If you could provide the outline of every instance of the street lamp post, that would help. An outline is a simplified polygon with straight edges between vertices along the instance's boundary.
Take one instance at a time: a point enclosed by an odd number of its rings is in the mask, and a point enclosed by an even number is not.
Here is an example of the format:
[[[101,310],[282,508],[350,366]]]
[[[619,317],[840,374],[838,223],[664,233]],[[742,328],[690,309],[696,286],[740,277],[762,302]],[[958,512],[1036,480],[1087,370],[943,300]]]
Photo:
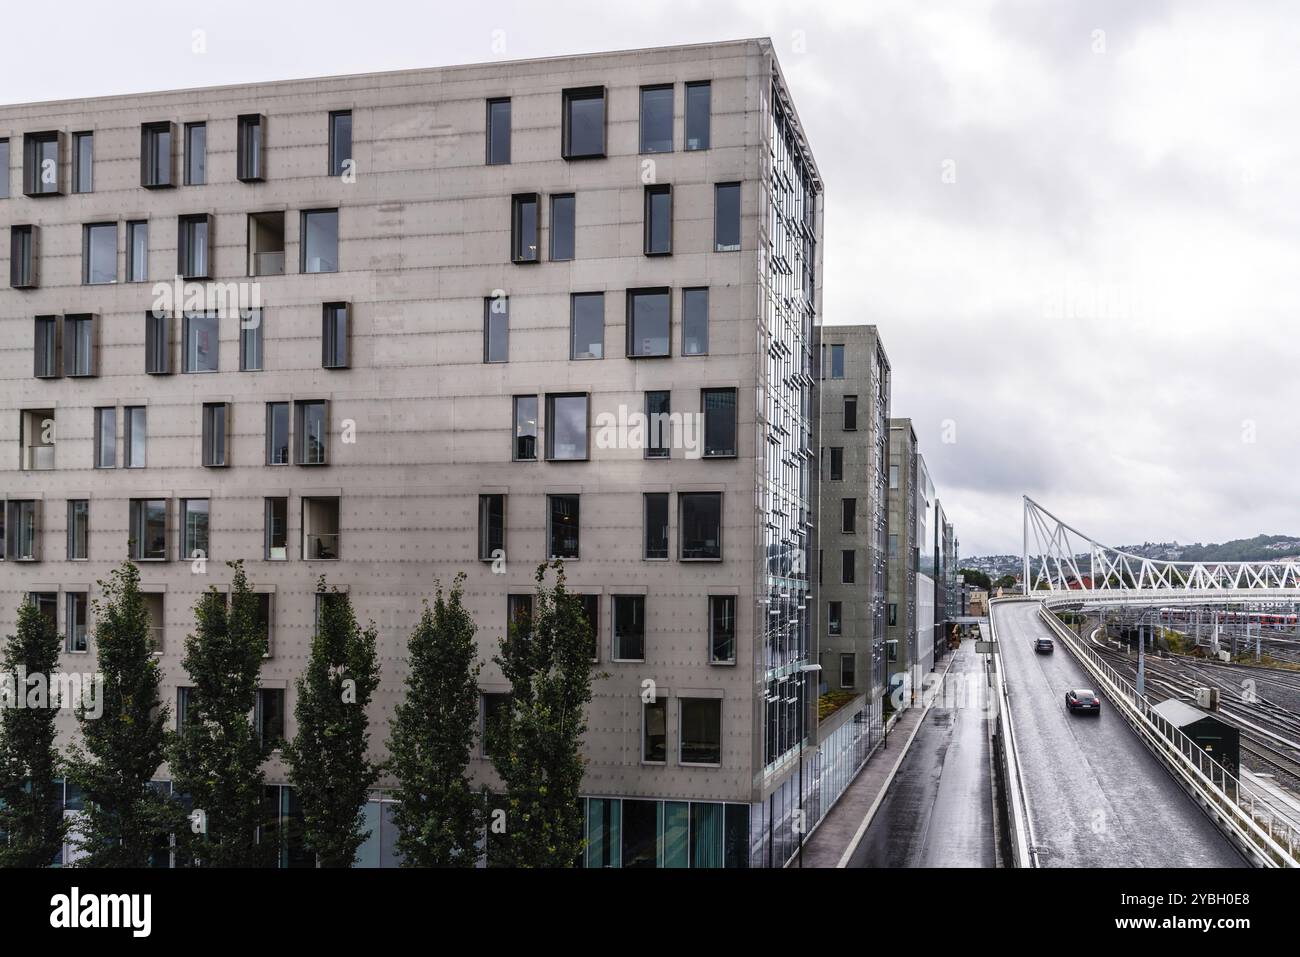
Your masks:
[[[798,779],[799,801],[799,821],[798,868],[803,869],[803,850],[807,825],[805,813],[803,771],[804,759],[804,747],[806,736],[806,704],[807,698],[805,689],[805,727],[801,729],[802,733],[799,745],[799,766]],[[800,680],[806,690],[807,674],[822,671],[822,666],[818,664],[805,664],[799,667]]]

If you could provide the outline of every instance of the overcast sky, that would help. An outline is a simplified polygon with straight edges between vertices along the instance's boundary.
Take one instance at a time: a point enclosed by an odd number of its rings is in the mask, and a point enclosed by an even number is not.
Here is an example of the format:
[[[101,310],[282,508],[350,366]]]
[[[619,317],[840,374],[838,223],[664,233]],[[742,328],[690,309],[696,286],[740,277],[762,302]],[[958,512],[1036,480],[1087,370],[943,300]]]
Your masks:
[[[1150,540],[1209,541],[1267,533],[1298,533],[1296,327],[1300,294],[1300,121],[1300,10],[1286,3],[924,1],[786,2],[427,2],[313,0],[310,4],[239,0],[108,3],[62,2],[55,32],[43,7],[24,3],[8,10],[1,101],[12,102],[553,55],[755,36],[772,36],[827,187],[824,321],[877,323],[893,364],[893,414],[913,418],[930,471],[966,555],[1020,550],[1022,493],[1083,530],[1115,545]],[[193,53],[193,30],[205,30],[206,53]]]

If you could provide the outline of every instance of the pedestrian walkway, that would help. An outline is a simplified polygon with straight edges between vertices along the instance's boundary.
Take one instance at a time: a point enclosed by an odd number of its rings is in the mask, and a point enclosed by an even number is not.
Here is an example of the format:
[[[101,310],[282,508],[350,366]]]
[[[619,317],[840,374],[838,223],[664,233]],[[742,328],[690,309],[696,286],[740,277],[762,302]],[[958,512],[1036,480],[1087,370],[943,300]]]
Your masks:
[[[797,854],[787,867],[833,868],[846,866],[850,855],[875,813],[941,687],[937,681],[928,691],[923,691],[925,702],[896,713],[890,720],[886,736],[865,763],[854,780],[804,843],[801,866]],[[967,645],[949,656],[944,671],[945,676],[958,656],[971,650]]]

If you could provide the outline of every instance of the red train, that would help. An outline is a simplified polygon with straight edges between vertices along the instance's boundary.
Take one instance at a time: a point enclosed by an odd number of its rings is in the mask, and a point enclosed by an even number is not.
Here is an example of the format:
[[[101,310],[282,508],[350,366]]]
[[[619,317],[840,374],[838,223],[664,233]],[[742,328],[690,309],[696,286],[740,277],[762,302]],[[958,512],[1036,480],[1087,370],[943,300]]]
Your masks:
[[[1212,611],[1204,608],[1200,613],[1201,620],[1215,622],[1222,624],[1244,624],[1249,623],[1278,628],[1295,628],[1300,618],[1296,613],[1255,612],[1245,611]],[[1164,622],[1194,622],[1197,618],[1197,611],[1183,608],[1160,608],[1160,620]]]

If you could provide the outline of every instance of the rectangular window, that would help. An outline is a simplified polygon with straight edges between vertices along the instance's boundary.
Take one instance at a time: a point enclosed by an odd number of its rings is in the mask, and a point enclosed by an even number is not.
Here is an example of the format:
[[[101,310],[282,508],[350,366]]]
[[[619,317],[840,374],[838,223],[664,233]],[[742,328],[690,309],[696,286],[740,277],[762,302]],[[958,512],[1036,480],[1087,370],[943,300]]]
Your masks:
[[[548,516],[547,521],[548,558],[577,559],[579,555],[580,535],[580,504],[578,495],[570,494],[547,495]]]
[[[706,149],[710,148],[711,104],[711,84],[708,80],[699,82],[689,82],[685,84],[686,107],[685,124],[685,149],[689,151]]]
[[[175,185],[173,166],[175,124],[168,122],[142,123],[141,166],[141,185],[146,188],[169,188]]]
[[[187,722],[193,695],[193,686],[177,686],[176,713],[176,732],[179,736],[183,732]]]
[[[643,251],[646,256],[669,255],[672,251],[672,189],[670,185],[645,186],[644,199],[644,222]]]
[[[516,634],[523,637],[531,637],[532,625],[533,597],[529,594],[509,594],[507,598],[507,629],[513,629]]]
[[[93,193],[93,178],[94,134],[90,132],[79,132],[72,135],[73,152],[72,193]]]
[[[856,532],[856,498],[844,498],[842,501],[842,533],[851,534]]]
[[[487,100],[486,145],[486,164],[491,165],[509,164],[511,160],[511,102],[508,97]]]
[[[834,637],[842,635],[842,603],[839,601],[828,602],[827,625],[828,635]]]
[[[509,337],[509,297],[503,296],[484,297],[483,358],[484,363],[503,363],[508,361],[509,353],[508,345]]]
[[[646,598],[642,595],[612,595],[613,645],[612,657],[618,661],[642,661],[645,657],[645,624]]]
[[[643,87],[640,91],[640,153],[649,153],[672,152],[673,148],[674,89],[672,84]]]
[[[301,555],[304,560],[338,560],[340,556],[340,499],[336,497],[305,497],[301,499],[302,543]]]
[[[855,655],[851,653],[845,653],[840,655],[840,682],[841,688],[850,689],[855,687],[856,681]]]
[[[628,358],[649,357],[664,357],[670,355],[671,307],[671,290],[667,288],[627,290],[627,354]]]
[[[117,223],[86,224],[83,228],[83,258],[82,280],[83,284],[109,284],[117,282]]]
[[[722,492],[684,492],[679,494],[680,518],[679,522],[680,556],[681,560],[721,560],[721,514]]]
[[[295,401],[296,419],[294,427],[297,439],[296,446],[296,465],[327,465],[327,423],[326,402],[319,400]]]
[[[856,581],[856,552],[852,549],[846,549],[842,551],[842,571],[841,584],[854,584]]]
[[[116,468],[116,407],[102,407],[95,409],[95,468]]]
[[[290,439],[289,406],[288,402],[272,402],[266,404],[266,465],[288,465],[290,461],[289,451]]]
[[[210,279],[212,274],[211,265],[211,245],[213,237],[213,217],[205,213],[180,216],[178,220],[179,239],[178,246],[178,269],[184,279]]]
[[[147,412],[145,406],[124,407],[124,468],[144,468],[146,464],[147,434]]]
[[[145,348],[146,352],[145,367],[146,373],[160,375],[171,373],[171,357],[172,353],[171,336],[172,318],[165,313],[157,314],[150,312],[145,314]]]
[[[643,705],[643,729],[642,762],[650,764],[665,764],[667,756],[666,726],[667,720],[667,698],[660,697],[653,701],[646,701]]]
[[[845,378],[845,346],[842,344],[832,344],[830,347],[830,362],[829,379],[838,380]]]
[[[889,489],[894,490],[899,489],[899,477],[900,473],[899,466],[895,464],[891,464],[889,468]]]
[[[39,561],[39,520],[40,502],[33,500],[11,500],[7,502],[6,528],[7,534],[5,539],[6,547],[5,558],[14,561]]]
[[[512,457],[516,461],[535,461],[537,457],[538,423],[538,400],[536,396],[515,396],[513,400],[513,428],[514,436]]]
[[[591,649],[591,659],[593,663],[599,661],[600,604],[600,596],[596,594],[581,594],[575,596],[580,603],[582,613],[589,630]]]
[[[586,460],[588,456],[588,394],[548,394],[546,398],[546,439],[548,460]]]
[[[97,330],[94,316],[86,315],[69,315],[64,318],[63,333],[64,372],[66,376],[84,377],[97,375]]]
[[[21,453],[20,470],[52,470],[55,464],[54,460],[56,435],[55,410],[51,408],[22,410],[20,414],[20,445]]]
[[[899,536],[896,534],[890,534],[888,537],[888,556],[890,559],[894,559],[898,557]]]
[[[721,252],[741,250],[741,183],[736,183],[716,184],[715,191],[715,251]]]
[[[244,182],[253,182],[262,181],[265,177],[264,135],[265,117],[259,114],[247,114],[238,117],[237,138],[237,179]]]
[[[24,134],[24,194],[34,197],[64,194],[62,171],[66,143],[64,135],[56,130]]]
[[[329,114],[329,176],[342,176],[353,169],[353,119],[351,110],[333,111]]]
[[[283,276],[285,269],[285,214],[282,210],[248,214],[247,229],[248,259],[247,268],[249,276]]]
[[[505,543],[505,494],[487,494],[479,496],[479,561],[493,561],[504,555]]]
[[[258,631],[264,643],[263,658],[271,657],[272,636],[273,628],[273,594],[269,592],[258,592],[253,595],[256,605],[256,616]]]
[[[857,396],[845,396],[843,403],[843,428],[847,431],[856,431],[857,427]]]
[[[39,227],[34,225],[27,224],[11,226],[10,265],[10,283],[12,288],[21,289],[37,288],[39,284],[38,266],[39,262]]]
[[[57,592],[29,592],[27,598],[35,605],[38,615],[44,619],[52,629],[57,631]]]
[[[734,664],[736,660],[736,618],[737,600],[736,596],[709,596],[710,637],[710,662],[714,664]]]
[[[129,221],[126,226],[126,282],[147,282],[149,277],[149,229],[147,220]]]
[[[480,737],[482,752],[485,757],[491,757],[492,753],[489,749],[489,736],[496,727],[498,722],[508,713],[510,698],[509,693],[482,693],[482,727]]]
[[[338,209],[333,209],[303,211],[301,218],[301,251],[300,272],[305,273],[332,273],[338,271]]]
[[[209,525],[210,503],[208,499],[182,499],[180,504],[182,536],[182,557],[189,560],[206,558],[210,555],[209,546]]]
[[[551,212],[550,235],[550,260],[555,261],[566,261],[575,259],[576,243],[576,200],[574,194],[558,194],[551,197],[550,204]]]
[[[165,635],[165,594],[161,592],[148,592],[141,595],[149,623],[149,641],[151,653],[156,654],[162,654]]]
[[[264,500],[264,521],[265,559],[269,561],[283,561],[287,559],[287,531],[288,497],[271,497]]]
[[[645,393],[646,439],[645,458],[669,458],[672,439],[671,410],[671,393],[665,389],[660,391],[649,391]]]
[[[61,355],[60,344],[60,320],[58,316],[37,316],[34,322],[34,376],[38,378],[59,378],[62,373],[60,362]]]
[[[75,499],[67,501],[67,560],[72,561],[88,559],[89,499]]]
[[[322,330],[322,367],[328,369],[344,369],[350,366],[350,305],[345,302],[323,303]]]
[[[736,457],[737,453],[737,390],[733,388],[701,390],[701,401],[704,418],[704,458]]]
[[[255,702],[255,724],[259,742],[263,748],[276,749],[282,746],[285,739],[286,693],[285,689],[271,688],[258,688]]]
[[[264,337],[263,328],[264,312],[261,308],[240,312],[240,371],[260,371],[263,367],[263,345]]]
[[[206,122],[186,123],[184,130],[184,182],[186,186],[202,185],[206,184]]]
[[[599,359],[603,357],[604,319],[604,293],[573,293],[571,297],[571,359]]]
[[[681,698],[679,702],[680,726],[679,761],[683,764],[721,765],[721,744],[722,700],[718,698]]]
[[[887,606],[887,624],[890,626],[897,626],[897,603],[889,603]]]
[[[540,199],[537,193],[515,194],[512,199],[511,234],[511,260],[516,263],[535,263],[540,261],[539,250],[539,215]]]
[[[682,355],[707,355],[709,350],[709,288],[689,288],[682,291]]]
[[[84,592],[69,592],[65,594],[66,624],[66,641],[65,648],[67,652],[80,653],[87,651],[87,623],[88,595]]]
[[[644,548],[644,559],[649,560],[667,560],[669,556],[669,493],[644,493],[644,523],[645,527]]]
[[[565,159],[599,158],[605,156],[605,91],[602,86],[589,88],[565,90],[563,94],[562,154]]]
[[[0,198],[10,198],[10,141],[6,138],[0,140]]]
[[[843,481],[843,447],[833,447],[829,449],[830,461],[830,481]]]
[[[214,314],[201,314],[187,313],[184,317],[184,361],[183,372],[188,373],[202,373],[219,371],[219,357],[218,316]]]
[[[227,458],[231,408],[229,403],[204,403],[202,410],[202,465],[206,467],[223,467],[229,464]]]
[[[165,499],[131,499],[130,504],[130,557],[135,560],[166,560],[167,525],[167,503]]]

